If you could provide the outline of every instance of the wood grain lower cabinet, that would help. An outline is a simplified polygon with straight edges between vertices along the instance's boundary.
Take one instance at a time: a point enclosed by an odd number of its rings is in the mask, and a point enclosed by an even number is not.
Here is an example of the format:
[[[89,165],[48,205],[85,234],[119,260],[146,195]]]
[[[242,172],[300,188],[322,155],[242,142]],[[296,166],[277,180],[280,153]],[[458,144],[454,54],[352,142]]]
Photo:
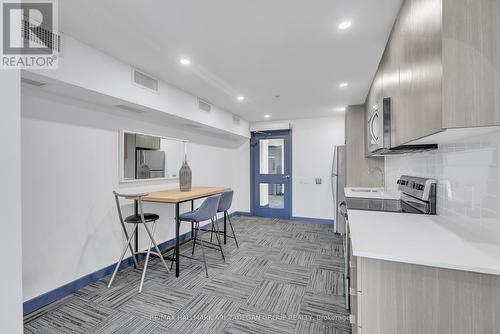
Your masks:
[[[358,284],[356,296],[352,311],[355,315],[356,323],[353,327],[353,332],[367,334],[473,334],[500,333],[500,276],[482,274],[372,259],[355,257]]]

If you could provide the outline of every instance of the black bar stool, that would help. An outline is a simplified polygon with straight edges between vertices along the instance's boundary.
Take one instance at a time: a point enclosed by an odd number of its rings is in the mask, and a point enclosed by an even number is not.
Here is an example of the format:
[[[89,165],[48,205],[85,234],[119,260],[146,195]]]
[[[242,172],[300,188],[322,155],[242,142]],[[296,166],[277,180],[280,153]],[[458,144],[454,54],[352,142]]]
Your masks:
[[[159,218],[158,215],[151,213],[143,213],[142,197],[149,195],[144,193],[138,194],[121,194],[113,191],[117,207],[119,219],[125,236],[127,240],[127,242],[122,251],[120,258],[116,265],[112,276],[107,288],[110,288],[121,264],[128,248],[131,252],[134,263],[138,268],[138,263],[135,255],[146,253],[146,257],[144,265],[139,289],[139,293],[142,292],[143,285],[148,264],[150,255],[152,254],[159,257],[163,263],[168,273],[171,273],[162,255],[154,238],[154,235],[156,227],[156,222]],[[150,244],[147,251],[142,251],[134,252],[131,242],[137,230],[139,224],[143,225],[150,239]],[[138,202],[139,211],[139,215],[131,215],[123,219],[119,197],[124,198],[132,198]],[[125,223],[133,224],[133,231],[131,235],[128,235]],[[152,233],[147,224],[152,223]],[[151,251],[153,244],[156,252]]]

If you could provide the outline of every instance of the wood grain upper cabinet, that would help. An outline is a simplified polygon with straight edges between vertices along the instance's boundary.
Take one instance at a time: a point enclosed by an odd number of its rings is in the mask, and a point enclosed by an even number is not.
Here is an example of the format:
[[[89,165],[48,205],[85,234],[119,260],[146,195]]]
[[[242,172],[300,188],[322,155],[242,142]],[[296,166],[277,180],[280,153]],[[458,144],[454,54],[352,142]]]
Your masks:
[[[443,127],[447,128],[477,126],[500,125],[500,0],[443,0]]]
[[[144,149],[159,150],[160,148],[160,137],[148,136],[150,135],[135,134],[136,140],[136,147],[139,148]]]
[[[383,85],[382,92],[383,97],[391,97],[391,107],[393,111],[391,117],[394,130],[391,137],[392,145],[396,145],[402,141],[404,137],[404,133],[401,131],[404,127],[406,120],[404,116],[406,114],[397,111],[401,110],[400,83],[400,68],[402,52],[402,39],[400,19],[398,18],[395,23],[381,62],[381,66],[384,68],[382,81]]]
[[[412,0],[405,1],[402,7],[397,27],[399,34],[398,42],[396,46],[400,48],[400,85],[399,104],[394,105],[395,121],[393,125],[395,131],[393,145],[400,145],[419,138],[441,131],[441,80],[442,76],[441,65],[441,0]]]
[[[422,138],[449,128],[500,125],[500,0],[404,0],[366,100],[367,113],[373,104],[382,97],[391,97],[391,145],[397,146]]]

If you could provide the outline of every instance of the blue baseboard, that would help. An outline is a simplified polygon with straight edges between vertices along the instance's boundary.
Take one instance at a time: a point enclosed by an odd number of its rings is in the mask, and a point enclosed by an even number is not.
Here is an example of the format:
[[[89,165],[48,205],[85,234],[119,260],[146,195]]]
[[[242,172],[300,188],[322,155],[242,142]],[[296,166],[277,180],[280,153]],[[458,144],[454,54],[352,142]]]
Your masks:
[[[290,218],[290,220],[304,223],[325,224],[334,224],[334,220],[332,219],[311,218],[309,217],[300,217],[294,216]],[[231,214],[232,217],[233,215],[240,216],[252,216],[252,212],[246,212],[236,211]]]
[[[299,222],[306,223],[322,224],[329,225],[334,224],[334,220],[332,219],[322,219],[318,218],[302,217],[301,217],[294,216],[290,218],[290,220]]]
[[[236,211],[232,213],[231,212],[230,216],[252,216],[251,212]]]

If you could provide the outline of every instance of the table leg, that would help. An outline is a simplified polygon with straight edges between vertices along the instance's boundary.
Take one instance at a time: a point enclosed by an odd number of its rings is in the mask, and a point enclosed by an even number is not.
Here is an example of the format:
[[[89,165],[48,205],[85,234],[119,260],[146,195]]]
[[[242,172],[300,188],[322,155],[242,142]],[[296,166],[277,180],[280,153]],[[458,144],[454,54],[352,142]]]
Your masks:
[[[135,229],[134,245],[135,253],[139,252],[138,251],[138,243],[139,233],[138,226],[136,226]],[[136,216],[139,215],[138,210],[138,201],[136,200],[134,200],[134,213]],[[134,256],[136,260],[136,263],[138,263],[139,259],[136,253]],[[134,262],[134,266],[137,270],[137,268]]]
[[[176,222],[175,231],[176,235],[175,240],[175,251],[176,257],[175,255],[176,269],[176,277],[179,277],[179,258],[180,260],[179,251],[179,230],[180,226],[179,211],[179,203],[176,203],[175,208],[175,217]]]
[[[227,242],[226,232],[227,222],[227,213],[228,212],[224,211],[224,244],[228,243]]]
[[[195,223],[191,222],[191,239],[195,238],[194,237],[194,224]],[[194,200],[191,200],[191,211],[194,211]]]

